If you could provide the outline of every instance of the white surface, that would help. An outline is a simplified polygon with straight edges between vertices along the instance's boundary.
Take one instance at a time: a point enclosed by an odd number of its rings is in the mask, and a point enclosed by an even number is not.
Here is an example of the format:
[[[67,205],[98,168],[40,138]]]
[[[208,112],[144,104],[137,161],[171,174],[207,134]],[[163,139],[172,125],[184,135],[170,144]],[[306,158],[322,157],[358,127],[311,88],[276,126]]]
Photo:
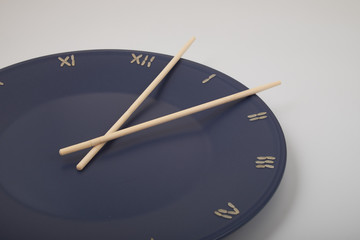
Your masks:
[[[289,0],[209,1],[184,0],[180,1],[86,1],[63,0],[53,1],[0,1],[0,68],[35,57],[60,52],[87,49],[137,49],[174,55],[192,35],[198,39],[183,57],[204,64],[223,72],[250,87],[282,79],[283,85],[259,95],[276,114],[285,132],[288,150],[288,163],[282,183],[271,201],[251,222],[224,239],[229,240],[252,239],[292,240],[315,239],[360,239],[360,229],[357,224],[360,213],[360,173],[360,153],[358,144],[360,115],[359,109],[360,103],[360,0],[305,0],[293,1]]]

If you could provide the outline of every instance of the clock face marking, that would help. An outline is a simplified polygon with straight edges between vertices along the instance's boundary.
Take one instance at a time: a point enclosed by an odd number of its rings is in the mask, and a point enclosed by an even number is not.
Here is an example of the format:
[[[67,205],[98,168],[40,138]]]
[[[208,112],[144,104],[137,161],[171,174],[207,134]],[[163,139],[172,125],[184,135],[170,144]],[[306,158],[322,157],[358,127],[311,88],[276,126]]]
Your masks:
[[[147,67],[150,67],[152,62],[154,61],[155,57],[154,55],[153,58],[152,56],[149,62],[148,61]]]
[[[273,160],[277,159],[276,158],[272,156],[258,156],[256,162],[255,160],[256,168],[262,169],[266,168],[273,169],[274,167],[274,162]]]
[[[0,82],[0,86],[3,86],[5,84],[2,82]]]
[[[148,58],[148,56],[147,54],[141,64],[141,66],[144,66]]]
[[[63,67],[66,65],[70,67],[73,66],[75,66],[75,59],[74,55],[70,55],[72,56],[66,56],[65,58],[59,57],[58,56],[58,60],[61,62],[60,66]],[[71,63],[68,62],[68,61],[71,57]]]
[[[261,112],[253,114],[247,116],[249,120],[250,121],[254,121],[264,119],[268,118],[267,117],[267,112]]]
[[[151,63],[154,61],[155,57],[156,56],[152,56],[148,62],[149,55],[146,55],[142,61],[140,63],[140,59],[144,56],[141,54],[140,53],[137,57],[133,52],[131,55],[133,58],[130,62],[131,64],[135,62],[139,65],[144,66],[146,63],[147,61],[147,66],[148,68],[151,67]]]
[[[204,84],[208,82],[213,78],[217,75],[216,74],[212,74],[207,78],[202,81],[203,85]]]
[[[131,63],[137,62],[135,63],[140,64],[140,60],[139,59],[144,55],[141,54],[137,56],[133,53],[131,54],[133,58],[130,62]]]
[[[214,214],[220,217],[227,219],[232,219],[232,216],[238,215],[240,212],[235,206],[235,205],[230,202],[228,202],[228,208],[229,206],[232,210],[228,211],[230,210],[223,209],[219,209],[215,211],[214,210]]]
[[[266,160],[264,161],[257,161],[254,163],[259,164],[272,164],[275,162],[270,160]]]
[[[271,160],[275,160],[276,158],[277,157],[269,156],[258,156],[257,159],[260,160],[267,160],[265,159]]]

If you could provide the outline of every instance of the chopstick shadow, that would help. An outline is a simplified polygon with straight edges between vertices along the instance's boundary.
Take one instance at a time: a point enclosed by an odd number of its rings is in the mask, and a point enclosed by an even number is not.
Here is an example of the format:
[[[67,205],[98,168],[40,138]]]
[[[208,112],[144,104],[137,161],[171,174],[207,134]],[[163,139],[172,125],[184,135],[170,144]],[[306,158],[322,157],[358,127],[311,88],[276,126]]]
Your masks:
[[[142,147],[150,143],[156,144],[167,139],[168,141],[179,140],[181,141],[182,139],[196,137],[202,134],[206,135],[207,131],[211,130],[212,127],[216,126],[224,115],[229,114],[236,110],[236,106],[247,99],[242,99],[235,102],[225,104],[212,109],[206,110],[202,112],[156,126],[109,142],[105,145],[93,159],[94,160],[101,158],[103,158],[103,160],[110,159],[114,156],[119,156],[119,154],[128,151],[133,151]],[[158,101],[152,100],[148,100],[139,108],[137,113],[132,116],[123,126],[122,128],[126,128],[133,125],[136,121],[138,119],[152,110],[152,106]],[[90,150],[88,149],[74,154],[67,159],[69,163],[64,166],[65,169],[74,167],[74,161],[78,161]],[[97,161],[90,161],[86,168],[90,167]],[[158,92],[156,96],[160,96],[160,92]]]
[[[144,116],[148,115],[148,111],[149,113],[153,108],[153,106],[157,104],[159,99],[160,98],[164,88],[168,84],[168,80],[171,76],[172,71],[171,70],[168,74],[160,84],[153,91],[149,96],[134,112],[123,125],[119,130],[124,129],[136,124],[137,119],[141,118]],[[116,141],[110,141],[104,146],[94,158],[95,159],[105,151],[108,151]]]
[[[189,139],[196,137],[204,137],[209,129],[216,125],[223,116],[225,114],[229,114],[236,109],[236,105],[240,102],[230,103],[190,116],[189,116],[151,128],[141,131],[107,143],[102,149],[94,158],[94,160],[103,156],[107,156],[103,159],[110,159],[114,156],[119,156],[119,153],[129,151],[137,150],[150,143],[155,144],[165,140],[170,141]],[[147,106],[145,110],[136,117],[138,117],[151,109]],[[124,128],[131,125],[132,121],[130,121]],[[91,164],[94,162],[90,162],[88,168]]]

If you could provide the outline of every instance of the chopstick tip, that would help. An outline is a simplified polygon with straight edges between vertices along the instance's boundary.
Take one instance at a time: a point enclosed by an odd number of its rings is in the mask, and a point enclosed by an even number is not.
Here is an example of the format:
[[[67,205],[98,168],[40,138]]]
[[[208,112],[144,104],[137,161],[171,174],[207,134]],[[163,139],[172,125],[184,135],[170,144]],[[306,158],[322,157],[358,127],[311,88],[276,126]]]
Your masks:
[[[84,166],[80,164],[77,164],[76,168],[78,171],[82,171],[84,168]]]
[[[282,82],[280,81],[276,81],[272,83],[273,86],[277,86],[282,84]]]
[[[65,155],[62,148],[61,150],[60,148],[59,153],[60,157],[61,156]]]

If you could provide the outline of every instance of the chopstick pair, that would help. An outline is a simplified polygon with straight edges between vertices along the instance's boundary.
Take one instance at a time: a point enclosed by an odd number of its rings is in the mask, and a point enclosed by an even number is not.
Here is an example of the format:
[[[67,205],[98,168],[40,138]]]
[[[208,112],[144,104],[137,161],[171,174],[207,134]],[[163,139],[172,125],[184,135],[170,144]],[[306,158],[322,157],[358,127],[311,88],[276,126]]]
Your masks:
[[[79,163],[76,167],[80,172],[91,160],[95,155],[107,142],[126,135],[133,133],[164,123],[171,121],[202,111],[218,106],[243,98],[276,86],[282,83],[279,81],[273,82],[224,97],[186,109],[133,126],[117,131],[136,109],[140,105],[156,86],[165,76],[180,58],[182,55],[188,48],[195,39],[193,37],[184,47],[169,63],[159,75],[139,97],[124,114],[104,136],[98,137],[91,140],[70,146],[59,150],[60,155],[64,155],[88,148],[93,147],[90,151]]]
[[[152,82],[127,110],[119,119],[107,132],[104,136],[106,136],[117,131],[128,119],[133,113],[143,102],[156,87],[176,64],[180,60],[182,56],[187,50],[195,40],[195,37],[192,37],[182,48],[171,60],[159,74]],[[94,145],[94,146],[81,161],[77,164],[76,169],[80,171],[87,165],[102,148],[107,142],[103,142],[100,144]],[[64,155],[61,150],[60,151],[60,155]]]

